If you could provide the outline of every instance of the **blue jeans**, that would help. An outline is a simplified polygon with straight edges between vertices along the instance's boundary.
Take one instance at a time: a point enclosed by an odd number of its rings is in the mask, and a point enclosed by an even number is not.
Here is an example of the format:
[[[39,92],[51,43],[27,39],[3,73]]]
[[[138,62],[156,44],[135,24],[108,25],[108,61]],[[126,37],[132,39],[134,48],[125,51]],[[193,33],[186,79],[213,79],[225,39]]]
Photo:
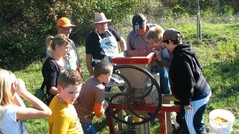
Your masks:
[[[94,126],[93,123],[87,122],[81,122],[82,128],[84,132],[84,134],[96,134],[96,131]]]
[[[165,67],[161,67],[154,65],[156,66],[152,66],[151,68],[151,72],[154,73],[159,73],[160,75],[160,83],[161,93],[164,94],[169,94],[170,92],[170,85],[168,73],[167,69]]]

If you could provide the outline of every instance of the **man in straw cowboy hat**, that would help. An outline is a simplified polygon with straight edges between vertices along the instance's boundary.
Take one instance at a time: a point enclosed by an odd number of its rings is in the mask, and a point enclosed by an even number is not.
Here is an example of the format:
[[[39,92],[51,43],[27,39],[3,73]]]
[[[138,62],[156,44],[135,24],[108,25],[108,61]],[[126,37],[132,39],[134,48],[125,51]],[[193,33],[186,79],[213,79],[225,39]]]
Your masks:
[[[80,73],[82,73],[82,70],[80,66],[80,60],[78,55],[77,52],[75,44],[73,40],[69,40],[71,41],[71,45],[65,57],[65,58],[68,62],[68,64],[66,68],[69,69],[77,70]],[[65,35],[65,36],[69,38],[69,36],[71,33],[72,29],[75,25],[71,23],[71,22],[68,18],[64,17],[60,17],[62,18],[58,19],[56,29],[57,29],[57,33],[60,34],[60,33]],[[46,57],[51,56],[52,52],[52,49],[51,51],[50,46],[47,46]]]
[[[86,60],[87,68],[91,76],[95,75],[94,74],[93,69],[94,65],[102,60],[106,61],[111,62],[111,57],[116,56],[118,53],[118,43],[119,41],[121,51],[125,51],[126,47],[126,43],[124,39],[116,30],[112,28],[108,28],[108,22],[111,22],[111,20],[106,18],[105,14],[101,12],[102,13],[95,13],[95,17],[93,23],[95,30],[92,31],[88,36],[86,40]],[[88,125],[83,123],[82,127],[89,127],[91,128],[87,129],[87,131],[92,131],[93,127],[89,124]],[[111,87],[107,84],[104,91],[109,92],[111,88]],[[120,90],[123,90],[124,88],[123,84],[119,85],[117,82],[117,86],[119,86]],[[109,83],[115,83],[111,81],[110,81]],[[111,80],[113,76],[114,75],[112,75]],[[116,86],[116,84],[113,85]]]
[[[121,51],[124,51],[126,48],[126,44],[124,39],[116,30],[112,28],[108,28],[108,22],[111,22],[111,20],[106,18],[105,14],[101,12],[102,13],[95,13],[95,18],[93,22],[94,27],[95,25],[95,30],[92,31],[88,36],[86,40],[86,60],[87,68],[91,76],[93,75],[93,67],[95,63],[96,62],[103,59],[110,61],[112,56],[114,56],[118,54],[118,43],[116,42],[119,42]]]
[[[87,68],[91,76],[93,75],[93,70],[94,64],[100,61],[101,60],[105,60],[109,62],[111,62],[112,57],[117,55],[118,53],[118,43],[119,41],[120,49],[121,51],[125,51],[126,47],[126,43],[124,39],[116,30],[112,28],[108,28],[108,22],[111,22],[111,20],[106,18],[106,16],[102,12],[100,13],[95,13],[95,18],[93,22],[94,27],[95,25],[95,30],[92,31],[87,38],[86,43],[86,60]],[[114,74],[111,78],[113,79],[106,85],[105,91],[108,92],[110,91],[112,86],[119,86],[120,90],[124,89],[123,85],[123,81],[119,81],[117,77],[113,77],[115,76]],[[119,82],[115,82],[115,81],[117,81]]]

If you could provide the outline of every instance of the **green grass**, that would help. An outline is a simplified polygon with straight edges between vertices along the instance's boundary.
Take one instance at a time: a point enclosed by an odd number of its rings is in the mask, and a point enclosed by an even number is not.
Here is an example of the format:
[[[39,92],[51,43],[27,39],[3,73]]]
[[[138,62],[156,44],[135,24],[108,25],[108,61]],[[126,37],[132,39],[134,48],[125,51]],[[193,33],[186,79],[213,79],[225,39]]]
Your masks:
[[[233,113],[236,118],[233,128],[233,133],[235,134],[239,132],[239,109],[238,105],[239,95],[239,60],[238,55],[239,41],[238,37],[239,31],[239,24],[214,24],[202,23],[203,42],[195,43],[197,42],[196,35],[196,24],[188,23],[183,23],[179,24],[171,24],[175,27],[181,31],[186,38],[184,40],[193,43],[193,46],[197,53],[202,66],[204,74],[211,86],[213,94],[210,101],[205,113],[205,120],[206,128],[209,129],[209,122],[208,118],[209,112],[215,109],[220,108],[229,110]],[[14,72],[16,75],[24,80],[28,89],[32,93],[41,86],[42,79],[41,70],[42,65],[43,61],[36,61],[25,68]],[[26,123],[30,133],[39,134],[48,133],[48,126],[47,119],[36,119],[38,120],[26,121]],[[94,120],[99,134],[109,133],[105,117]],[[77,48],[82,61],[81,64],[83,66],[85,79],[87,79],[89,76],[85,63],[85,53],[84,46],[82,46]],[[158,123],[154,124],[150,125],[150,129],[151,133],[159,133]],[[126,28],[122,29],[117,28],[123,33],[126,40],[127,32],[125,32]],[[128,31],[132,28],[128,25]]]

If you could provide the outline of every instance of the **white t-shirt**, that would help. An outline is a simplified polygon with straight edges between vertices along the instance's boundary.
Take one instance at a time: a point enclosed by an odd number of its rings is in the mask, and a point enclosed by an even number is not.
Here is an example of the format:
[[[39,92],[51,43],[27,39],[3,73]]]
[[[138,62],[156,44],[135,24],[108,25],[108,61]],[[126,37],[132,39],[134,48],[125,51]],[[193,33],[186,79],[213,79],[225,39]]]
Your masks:
[[[4,111],[0,111],[0,132],[4,134],[29,134],[25,126],[24,122],[18,120],[17,122],[16,115],[16,110],[18,106],[13,105],[9,105],[4,108]]]

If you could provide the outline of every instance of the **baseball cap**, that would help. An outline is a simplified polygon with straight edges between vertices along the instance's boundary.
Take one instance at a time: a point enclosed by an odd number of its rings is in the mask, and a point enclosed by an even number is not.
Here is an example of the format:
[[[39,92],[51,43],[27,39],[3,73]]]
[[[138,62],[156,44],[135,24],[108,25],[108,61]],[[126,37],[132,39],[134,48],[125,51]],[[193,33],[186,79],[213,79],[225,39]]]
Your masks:
[[[72,27],[76,25],[73,25],[69,19],[65,17],[60,18],[57,22],[57,28],[58,26],[67,27]]]
[[[183,38],[183,37],[178,30],[174,29],[175,28],[171,28],[167,30],[166,30],[163,35],[163,42],[165,42],[169,40],[173,40],[181,38]]]
[[[144,27],[144,23],[146,19],[146,17],[142,14],[138,14],[140,13],[134,15],[132,20],[133,28],[134,30],[143,29]]]

